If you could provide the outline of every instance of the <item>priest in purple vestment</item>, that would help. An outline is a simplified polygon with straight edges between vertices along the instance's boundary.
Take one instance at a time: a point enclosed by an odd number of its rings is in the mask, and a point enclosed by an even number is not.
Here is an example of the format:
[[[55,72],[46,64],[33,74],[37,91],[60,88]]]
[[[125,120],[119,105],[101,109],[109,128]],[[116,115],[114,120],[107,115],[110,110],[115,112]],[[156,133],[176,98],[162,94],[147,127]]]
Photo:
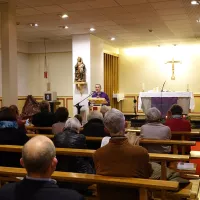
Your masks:
[[[108,95],[104,92],[101,91],[101,85],[100,84],[96,84],[95,87],[95,91],[92,96],[93,98],[97,97],[95,98],[105,98],[108,103],[103,105],[111,106],[110,105],[110,101]]]

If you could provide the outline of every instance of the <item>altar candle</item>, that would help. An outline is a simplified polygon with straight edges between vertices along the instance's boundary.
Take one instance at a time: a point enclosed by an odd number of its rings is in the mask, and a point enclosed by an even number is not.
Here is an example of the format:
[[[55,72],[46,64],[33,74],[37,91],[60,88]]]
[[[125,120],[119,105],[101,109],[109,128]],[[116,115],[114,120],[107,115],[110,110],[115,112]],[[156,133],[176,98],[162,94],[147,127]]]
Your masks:
[[[142,91],[146,90],[145,89],[145,85],[146,84],[142,83]]]
[[[189,84],[187,84],[187,90],[189,93]]]

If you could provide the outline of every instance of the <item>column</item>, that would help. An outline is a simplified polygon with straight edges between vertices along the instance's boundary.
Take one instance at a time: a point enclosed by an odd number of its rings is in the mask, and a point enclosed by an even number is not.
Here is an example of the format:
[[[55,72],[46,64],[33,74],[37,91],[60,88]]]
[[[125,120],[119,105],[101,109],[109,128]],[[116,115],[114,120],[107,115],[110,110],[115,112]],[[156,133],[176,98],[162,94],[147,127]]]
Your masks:
[[[74,81],[75,66],[77,62],[77,58],[80,57],[82,58],[84,63],[86,67],[86,80],[87,84],[81,95],[77,89],[75,84],[73,84],[73,105],[74,105],[82,100],[88,96],[94,89],[95,84],[98,83],[102,85],[103,88],[103,84],[104,81],[103,76],[104,78],[103,69],[103,41],[100,39],[96,37],[89,34],[84,34],[86,35],[74,35],[72,38],[72,54],[73,72],[72,76]],[[85,111],[85,114],[88,114],[88,100],[86,100],[81,103],[82,107],[82,111]],[[77,114],[77,110],[78,109],[74,108],[74,115]]]
[[[2,4],[3,9],[1,9],[1,40],[2,54],[1,52],[2,58],[2,100],[3,106],[8,106],[12,104],[13,104],[17,105],[18,97],[18,92],[17,71],[17,46],[16,25],[16,0],[9,0],[9,2],[8,3],[0,4],[0,7]]]

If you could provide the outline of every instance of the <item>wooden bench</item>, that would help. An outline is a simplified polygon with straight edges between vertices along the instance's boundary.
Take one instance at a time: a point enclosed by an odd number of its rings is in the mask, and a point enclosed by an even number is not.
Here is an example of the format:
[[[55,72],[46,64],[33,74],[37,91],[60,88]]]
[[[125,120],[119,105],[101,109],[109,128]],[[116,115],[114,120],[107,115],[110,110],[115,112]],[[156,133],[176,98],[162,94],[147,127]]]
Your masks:
[[[187,146],[194,146],[196,145],[196,141],[188,141],[172,140],[164,140],[148,139],[142,139],[141,141],[140,139],[140,144],[148,144],[163,145],[167,145],[172,146],[173,155],[174,154],[178,154],[178,146],[184,147]],[[101,142],[103,138],[101,137],[87,137],[86,135],[86,141],[93,142],[97,142],[101,143]],[[50,134],[41,134],[51,139],[55,138],[54,137],[54,135]],[[28,137],[31,138],[35,136],[40,135],[40,134],[27,134]],[[184,156],[185,152],[185,148],[182,148],[182,153]]]
[[[190,131],[172,131],[171,134],[174,135],[181,135],[181,140],[185,140],[185,136],[196,136],[200,135],[200,130],[191,130],[193,131],[188,132]],[[139,134],[141,131],[142,130],[136,129],[127,129],[124,131],[129,132],[134,132]]]
[[[139,188],[140,192],[140,200],[147,200],[147,190],[145,189],[150,189],[164,191],[177,191],[179,187],[177,182],[172,181],[154,180],[146,179],[119,177],[114,177],[97,175],[87,174],[76,173],[66,172],[60,172],[56,171],[52,174],[52,178],[57,180],[58,181],[71,182],[87,184],[101,184],[113,186],[132,188]],[[25,169],[21,168],[0,167],[0,181],[1,179],[5,180],[5,177],[23,177],[27,174]],[[165,196],[165,192],[161,193],[163,194],[162,199],[165,199],[164,194]]]
[[[166,176],[167,164],[168,161],[177,161],[188,162],[189,160],[189,156],[187,155],[183,155],[167,154],[163,154],[149,153],[149,157],[151,161],[154,161],[161,162],[161,178],[162,180],[166,180]],[[95,150],[80,149],[64,148],[56,148],[56,154],[58,155],[77,156],[92,157],[95,151]],[[17,152],[21,153],[22,149],[22,146],[10,145],[0,145],[0,152]]]
[[[185,140],[185,137],[188,136],[196,136],[200,135],[200,130],[196,129],[195,131],[195,129],[190,132],[186,131],[185,132],[181,131],[172,132],[171,134],[174,135],[181,135],[181,140]],[[44,134],[44,131],[52,131],[52,127],[40,127],[30,126],[26,126],[26,130],[30,131],[34,131],[37,135],[40,131],[43,131]],[[142,131],[138,129],[127,129],[124,131],[129,132],[134,132],[139,134]]]
[[[41,127],[29,126],[25,126],[26,130],[29,131],[36,132],[34,133],[39,134],[41,130],[42,131],[44,132],[45,131],[50,132],[51,131],[52,133],[52,127]]]

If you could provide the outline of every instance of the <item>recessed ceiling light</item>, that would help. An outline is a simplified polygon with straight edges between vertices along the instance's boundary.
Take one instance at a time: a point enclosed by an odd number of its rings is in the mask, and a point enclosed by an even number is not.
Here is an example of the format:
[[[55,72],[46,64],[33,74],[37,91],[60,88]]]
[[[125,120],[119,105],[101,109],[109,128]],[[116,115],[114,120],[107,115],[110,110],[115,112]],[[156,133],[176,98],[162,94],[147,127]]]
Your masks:
[[[97,29],[94,28],[90,28],[90,31],[93,32]]]
[[[30,23],[29,25],[32,27],[38,27],[39,26],[38,23]]]
[[[68,18],[68,15],[67,14],[63,14],[59,16],[63,19]]]
[[[200,19],[197,19],[196,22],[199,23],[200,23]]]
[[[67,26],[59,26],[59,28],[66,29],[70,28]]]
[[[114,41],[115,39],[115,37],[113,37],[112,36],[111,41]]]
[[[190,2],[192,3],[190,4],[195,5],[199,5],[200,2],[195,0],[194,0]]]

